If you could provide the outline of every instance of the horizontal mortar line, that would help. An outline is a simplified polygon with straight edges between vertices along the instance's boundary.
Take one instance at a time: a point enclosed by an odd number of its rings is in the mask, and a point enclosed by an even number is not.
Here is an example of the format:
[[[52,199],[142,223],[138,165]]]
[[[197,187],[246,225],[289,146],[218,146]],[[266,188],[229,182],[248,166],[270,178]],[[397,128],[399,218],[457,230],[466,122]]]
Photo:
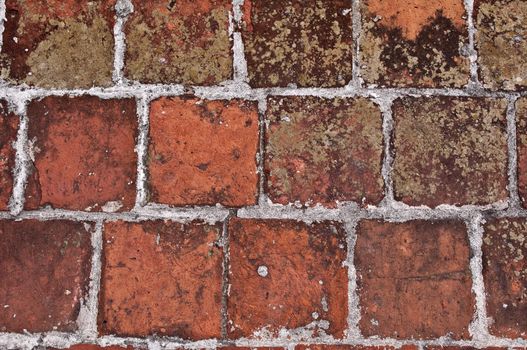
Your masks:
[[[128,345],[143,346],[149,343],[156,343],[168,348],[174,347],[195,348],[214,348],[233,345],[241,347],[284,347],[289,345],[302,344],[373,346],[387,346],[400,347],[405,345],[436,346],[470,346],[479,348],[488,347],[527,347],[527,340],[495,337],[491,336],[485,340],[455,340],[444,338],[421,340],[385,338],[346,338],[341,340],[331,338],[295,339],[274,338],[264,339],[250,339],[244,338],[231,340],[227,339],[208,339],[197,341],[186,341],[179,338],[150,336],[145,338],[109,336],[103,336],[86,342],[76,333],[51,332],[33,333],[0,333],[0,345],[8,344],[14,340],[23,341],[34,341],[45,346],[52,346],[59,343],[63,346],[68,347],[76,344],[93,343],[105,346],[114,345]]]
[[[395,88],[346,86],[337,88],[308,88],[286,87],[264,88],[252,88],[244,83],[230,81],[224,85],[208,86],[196,86],[145,84],[119,85],[105,88],[97,87],[86,89],[47,89],[23,86],[5,85],[0,87],[0,96],[8,97],[13,95],[30,99],[51,96],[61,96],[68,95],[72,96],[91,95],[103,98],[110,98],[143,97],[146,93],[152,98],[166,96],[195,95],[213,99],[231,99],[236,98],[256,100],[272,95],[287,96],[351,97],[360,96],[376,98],[386,96],[396,97],[401,96],[437,96],[484,97],[505,98],[527,96],[527,91],[516,92],[512,91],[494,91],[482,89],[463,88],[459,89],[451,88]]]
[[[465,220],[471,217],[476,213],[482,213],[490,217],[527,217],[527,209],[502,207],[501,203],[485,206],[443,206],[435,208],[417,207],[374,207],[360,208],[354,203],[347,203],[334,209],[317,206],[310,208],[297,208],[292,206],[274,205],[257,206],[237,208],[229,208],[218,206],[172,207],[161,205],[150,205],[130,211],[110,213],[106,212],[92,212],[47,208],[20,212],[17,216],[7,212],[0,212],[0,219],[12,219],[16,220],[29,219],[38,219],[42,220],[63,219],[74,221],[96,221],[107,220],[142,221],[160,219],[170,219],[177,221],[202,220],[208,222],[218,222],[226,220],[230,210],[235,209],[239,218],[270,219],[291,219],[308,222],[327,220],[340,221],[345,221],[349,219],[385,219],[389,221],[403,221],[415,219],[458,219]]]

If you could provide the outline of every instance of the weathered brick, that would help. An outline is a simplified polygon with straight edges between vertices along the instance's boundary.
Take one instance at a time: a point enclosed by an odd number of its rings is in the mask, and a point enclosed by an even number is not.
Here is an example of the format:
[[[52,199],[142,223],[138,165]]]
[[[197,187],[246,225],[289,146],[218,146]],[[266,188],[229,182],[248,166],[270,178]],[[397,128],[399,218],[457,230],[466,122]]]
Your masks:
[[[527,34],[527,2],[520,0],[474,0],[474,11],[476,31],[475,41],[478,54],[479,71],[480,79],[486,88],[496,90],[500,89],[511,90],[524,89],[527,85],[527,45],[525,41]]]
[[[507,200],[507,150],[506,117],[507,101],[498,99],[459,97],[398,98],[393,104],[393,113],[395,124],[395,155],[393,175],[395,198],[411,205],[425,205],[433,207],[442,204],[460,205],[471,204],[486,204]]]
[[[155,333],[164,336],[176,336],[186,339],[196,340],[220,336],[221,295],[222,287],[222,251],[217,242],[223,225],[207,225],[197,222],[186,224],[172,222],[154,221],[140,223],[120,222],[105,223],[104,230],[104,253],[101,288],[99,322],[99,329],[104,334],[116,334],[122,336],[147,336]]]
[[[0,57],[0,67],[1,77],[12,83],[23,83],[45,87],[66,88],[85,88],[95,86],[107,86],[112,84],[113,54],[114,41],[113,37],[114,9],[115,0],[101,1],[80,0],[76,1],[52,0],[45,1],[37,0],[6,0],[6,17],[2,53]]]
[[[309,206],[320,203],[326,206],[334,207],[338,201],[355,201],[364,204],[377,204],[383,198],[383,182],[381,174],[382,155],[383,151],[382,118],[378,106],[365,98],[347,99],[328,99],[313,97],[270,97],[266,117],[269,123],[266,136],[266,155],[267,193],[272,201],[283,204],[297,201]]]
[[[262,332],[276,336],[281,329],[292,329],[306,327],[312,331],[314,336],[328,334],[339,338],[343,337],[347,322],[347,271],[343,264],[346,257],[346,245],[345,232],[341,224],[333,222],[322,222],[309,225],[296,221],[284,220],[231,219],[228,226],[230,241],[230,262],[229,281],[231,286],[227,304],[228,314],[227,334],[231,338],[250,337]]]
[[[149,164],[151,199],[155,202],[177,206],[192,205],[214,205],[218,203],[228,206],[239,206],[255,204],[257,200],[258,178],[256,160],[258,145],[258,115],[256,103],[251,101],[232,100],[213,101],[187,97],[160,98],[151,104],[150,115],[150,131]]]
[[[287,0],[283,1],[247,0],[244,4],[244,23],[242,32],[245,46],[245,54],[247,62],[249,83],[255,87],[297,85],[303,87],[309,86],[332,87],[345,85],[352,79],[352,29],[351,4],[344,0]]]
[[[466,50],[465,46],[468,42],[466,15],[463,0],[412,0],[398,1],[364,0],[361,7],[363,30],[360,41],[361,57],[362,61],[361,72],[362,77],[367,84],[395,87],[461,87],[469,82],[469,59],[461,53]]]
[[[516,118],[517,138],[518,176],[518,190],[521,201],[524,207],[527,207],[527,98],[524,97],[517,100],[516,105]]]
[[[137,133],[136,102],[131,99],[113,99],[105,100],[90,96],[74,97],[49,97],[31,102],[28,107],[29,126],[28,135],[31,146],[34,169],[29,181],[26,207],[32,209],[47,205],[58,208],[93,211],[111,211],[132,209],[135,199],[136,164],[135,139]]]
[[[213,85],[232,78],[232,66],[231,43],[229,33],[229,12],[231,8],[231,0],[180,0],[176,1],[156,0],[151,1],[133,0],[134,10],[125,27],[127,50],[125,60],[125,74],[130,79],[148,83],[176,83],[206,85]]]
[[[490,323],[490,333],[497,336],[512,338],[527,338],[527,219],[518,219],[504,218],[490,220],[486,222],[483,247],[483,273],[485,285],[488,317],[492,319]]]
[[[0,274],[2,281],[0,285],[0,332],[40,332],[56,330],[61,331],[76,331],[76,321],[79,311],[81,299],[86,297],[89,279],[91,255],[90,228],[88,224],[61,220],[47,221],[26,220],[17,222],[0,220]]]
[[[9,111],[6,101],[0,99],[0,210],[8,210],[8,203],[12,193],[13,183],[13,171],[15,160],[15,151],[13,143],[16,141],[19,120],[17,116]]]
[[[392,223],[372,220],[359,222],[355,255],[355,263],[357,270],[357,280],[361,311],[359,326],[363,335],[400,338],[430,339],[448,335],[455,339],[465,339],[469,337],[468,327],[474,312],[474,298],[471,291],[471,275],[469,267],[469,258],[470,252],[465,223],[456,221],[411,221],[403,223]]]

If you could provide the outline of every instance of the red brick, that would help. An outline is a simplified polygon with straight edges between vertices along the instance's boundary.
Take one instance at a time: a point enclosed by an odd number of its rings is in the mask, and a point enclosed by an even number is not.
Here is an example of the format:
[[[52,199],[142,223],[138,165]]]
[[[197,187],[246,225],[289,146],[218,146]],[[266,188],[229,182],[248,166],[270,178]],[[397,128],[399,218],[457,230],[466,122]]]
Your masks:
[[[6,0],[6,17],[2,53],[0,60],[1,77],[12,83],[23,83],[45,87],[66,88],[86,88],[94,86],[107,86],[112,84],[113,52],[114,0],[103,1],[75,0]]]
[[[352,55],[353,49],[351,4],[344,0],[319,1],[315,0],[287,0],[283,1],[245,0],[244,5],[244,17],[243,34],[250,86],[256,87],[297,85],[301,87],[314,86],[327,87],[344,86],[352,79]]]
[[[474,314],[474,298],[471,291],[471,275],[469,267],[470,250],[465,224],[457,221],[423,221],[419,220],[402,223],[393,223],[378,221],[361,221],[358,227],[355,254],[355,263],[357,270],[358,295],[360,300],[361,316],[359,326],[363,335],[400,338],[430,339],[449,335],[452,339],[467,339],[469,335],[468,328]]]
[[[518,164],[518,189],[520,198],[523,206],[527,208],[527,99],[523,97],[517,100],[516,105],[517,150]]]
[[[462,56],[463,47],[468,44],[467,19],[463,0],[411,0],[399,1],[365,0],[361,7],[363,30],[360,41],[361,58],[362,62],[361,71],[362,77],[367,84],[394,87],[462,87],[469,82],[469,61],[466,54]]]
[[[220,324],[222,281],[222,250],[218,245],[217,240],[221,232],[221,224],[207,225],[197,222],[182,224],[173,222],[153,221],[138,223],[122,222],[106,222],[104,229],[104,255],[100,299],[99,326],[102,334],[115,334],[121,336],[137,336],[142,337],[154,334],[165,336],[174,336],[193,340],[220,337]]]
[[[19,121],[18,117],[8,110],[7,102],[3,100],[0,100],[0,210],[7,210],[10,197],[11,197],[13,185],[13,171],[15,160],[15,154],[14,143],[16,140]]]
[[[229,281],[231,286],[227,304],[228,314],[227,334],[231,338],[255,336],[257,331],[266,331],[275,337],[281,329],[294,329],[307,326],[317,335],[329,334],[337,338],[342,338],[347,325],[347,269],[343,266],[346,256],[346,245],[345,232],[341,224],[332,222],[315,223],[311,225],[289,220],[231,219],[228,226],[230,241],[230,262]]]
[[[76,322],[82,298],[86,298],[89,279],[91,254],[90,234],[84,223],[60,220],[48,221],[24,220],[26,221],[0,221],[0,275],[2,279],[0,286],[0,332],[42,332],[55,330],[62,331],[73,331],[77,329]]]
[[[511,338],[527,338],[527,220],[521,219],[504,218],[502,219],[492,219],[486,222],[483,247],[483,274],[485,285],[488,318],[491,318],[490,327],[490,333],[495,336]]]
[[[458,97],[430,97],[416,98],[410,97],[396,100],[393,105],[395,158],[393,172],[394,192],[396,199],[411,205],[423,205],[434,207],[442,204],[459,205],[482,205],[507,200],[508,196],[507,186],[508,182],[507,171],[508,156],[506,128],[506,117],[507,101],[501,99]]]
[[[31,145],[34,169],[28,185],[27,208],[32,209],[47,205],[58,208],[93,211],[110,211],[131,209],[135,201],[135,185],[137,169],[136,165],[135,142],[137,131],[136,103],[131,99],[118,100],[114,99],[105,100],[90,96],[76,97],[48,97],[41,100],[31,102],[28,107],[29,127],[28,135]]]
[[[383,197],[383,184],[381,169],[383,148],[382,119],[380,110],[374,103],[364,98],[348,99],[328,99],[313,97],[271,97],[268,101],[268,105],[266,117],[269,123],[266,136],[266,161],[267,187],[266,191],[273,202],[284,204],[297,201],[306,205],[320,204],[334,208],[339,201],[355,201],[365,205],[379,203]]]
[[[509,90],[524,90],[527,86],[527,45],[525,39],[527,35],[527,3],[522,0],[474,0],[474,12],[476,32],[475,39],[476,48],[478,52],[479,77],[485,88],[496,90],[502,89]]]
[[[231,7],[231,0],[179,0],[175,1],[157,0],[146,1],[138,0],[132,0],[134,10],[126,24],[125,29],[127,48],[125,60],[125,73],[128,78],[148,83],[176,83],[206,85],[213,85],[232,78],[232,67],[231,40],[229,33],[229,18]]]
[[[155,202],[177,206],[194,205],[214,205],[218,203],[227,206],[239,206],[255,204],[257,200],[258,178],[256,163],[256,155],[258,147],[258,116],[256,103],[251,101],[231,100],[213,101],[187,97],[157,99],[151,104],[150,115],[150,132],[149,165],[151,199]]]

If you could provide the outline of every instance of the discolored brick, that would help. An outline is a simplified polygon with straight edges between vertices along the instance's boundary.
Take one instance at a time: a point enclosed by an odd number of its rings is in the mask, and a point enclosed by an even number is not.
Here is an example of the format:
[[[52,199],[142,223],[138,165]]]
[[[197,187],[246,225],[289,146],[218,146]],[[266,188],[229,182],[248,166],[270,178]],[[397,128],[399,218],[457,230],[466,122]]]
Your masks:
[[[507,100],[487,98],[450,97],[399,98],[393,104],[395,156],[393,170],[394,191],[396,199],[411,205],[423,205],[434,207],[442,204],[459,205],[482,205],[506,200],[508,196],[507,187],[507,147],[506,120]]]
[[[209,101],[191,97],[178,97],[174,98],[161,98],[153,102],[150,109],[150,131],[149,164],[151,199],[155,202],[177,206],[194,205],[214,205],[218,203],[223,205],[236,207],[246,205],[255,204],[257,199],[258,179],[256,160],[258,145],[258,115],[256,103],[252,101],[232,100]]]
[[[296,221],[286,220],[231,219],[228,226],[230,241],[230,264],[229,279],[230,287],[227,305],[228,317],[227,332],[229,338],[252,337],[264,334],[276,337],[282,329],[297,329],[303,327],[314,336],[330,335],[341,339],[347,326],[347,269],[343,264],[346,258],[346,241],[344,228],[341,224],[333,222],[320,222],[309,225]]]
[[[92,211],[114,211],[131,209],[135,203],[136,157],[134,150],[137,131],[136,102],[131,99],[112,99],[104,100],[93,96],[65,97],[49,97],[31,102],[28,107],[29,126],[28,135],[33,166],[32,173],[28,185],[26,208],[32,209],[49,205],[55,208]]]
[[[411,221],[403,223],[394,223],[370,220],[359,222],[355,252],[355,265],[357,269],[357,281],[361,310],[360,329],[363,335],[400,338],[431,339],[449,335],[452,339],[467,339],[469,335],[468,328],[474,314],[474,297],[471,291],[471,273],[469,267],[470,250],[465,224],[459,221]]]
[[[14,143],[16,140],[19,121],[18,117],[13,113],[9,111],[7,103],[5,100],[0,100],[0,210],[7,210],[10,197],[11,197],[13,185],[13,174],[15,159],[15,154]]]
[[[108,86],[112,84],[113,52],[114,41],[113,34],[115,0],[101,1],[75,0],[6,0],[6,16],[2,52],[0,56],[0,71],[1,77],[11,83],[24,83],[42,87],[65,88],[88,88],[94,86]]]
[[[364,205],[379,203],[383,196],[383,184],[381,169],[383,147],[382,124],[381,113],[378,106],[365,98],[346,99],[342,98],[330,99],[311,97],[272,97],[268,99],[266,117],[268,121],[265,168],[267,176],[266,192],[273,202],[284,204],[299,202],[305,205],[321,204],[332,208],[340,201],[356,201]]]
[[[488,220],[484,228],[485,230],[483,242],[483,274],[485,285],[488,317],[491,319],[489,329],[490,333],[495,336],[511,338],[522,338],[527,339],[527,240],[527,221],[523,219],[504,218]]]
[[[523,97],[517,100],[516,105],[516,118],[517,146],[518,168],[518,191],[523,206],[527,208],[527,99]]]
[[[479,75],[484,87],[496,90],[502,89],[507,90],[518,90],[527,88],[527,45],[526,41],[527,31],[527,3],[522,0],[474,0],[474,12],[476,31],[475,42],[478,53]]]
[[[162,336],[174,336],[193,340],[220,337],[222,278],[222,251],[217,242],[221,233],[222,224],[208,225],[196,222],[186,224],[164,221],[152,221],[140,223],[119,222],[107,222],[104,227],[104,252],[100,298],[99,329],[104,334],[115,334],[121,336],[134,336],[143,337],[154,334]]]
[[[242,32],[248,69],[249,85],[256,87],[296,85],[302,87],[314,86],[325,87],[345,86],[352,79],[352,56],[353,48],[351,2],[344,0],[287,0],[283,1],[247,0],[243,6],[243,28]]]
[[[393,87],[462,87],[469,82],[469,61],[466,54],[468,41],[467,18],[463,0],[405,0],[399,1],[363,0],[361,7],[363,29],[360,40],[361,60],[361,74],[366,84]]]
[[[232,78],[232,67],[231,40],[229,33],[229,15],[231,8],[231,0],[180,0],[176,1],[156,0],[152,1],[132,0],[134,10],[126,24],[125,29],[127,48],[125,59],[125,75],[130,79],[148,83],[176,83],[206,85],[213,85]]]
[[[3,220],[0,224],[0,274],[2,281],[0,285],[0,332],[21,332],[70,331],[77,330],[76,321],[81,304],[81,300],[86,298],[89,279],[91,254],[90,234],[91,228],[89,224],[62,220],[45,221],[27,220],[14,222]]]

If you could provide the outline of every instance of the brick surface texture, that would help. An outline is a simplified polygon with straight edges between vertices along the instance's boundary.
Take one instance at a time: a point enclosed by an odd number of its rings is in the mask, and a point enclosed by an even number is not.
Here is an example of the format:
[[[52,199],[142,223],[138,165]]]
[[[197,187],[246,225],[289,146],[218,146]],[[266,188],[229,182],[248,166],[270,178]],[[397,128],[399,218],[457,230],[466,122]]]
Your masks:
[[[527,350],[527,0],[0,0],[0,350],[169,350],[180,349],[199,350]]]

